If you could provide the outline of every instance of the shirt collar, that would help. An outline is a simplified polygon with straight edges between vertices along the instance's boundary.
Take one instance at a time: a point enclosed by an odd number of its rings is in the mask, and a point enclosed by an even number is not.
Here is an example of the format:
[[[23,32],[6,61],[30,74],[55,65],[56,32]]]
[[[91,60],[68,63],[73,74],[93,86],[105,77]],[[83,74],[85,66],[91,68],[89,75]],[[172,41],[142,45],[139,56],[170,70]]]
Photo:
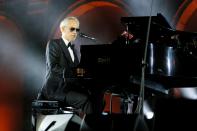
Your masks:
[[[63,40],[66,46],[68,46],[69,41],[65,39],[62,37]]]

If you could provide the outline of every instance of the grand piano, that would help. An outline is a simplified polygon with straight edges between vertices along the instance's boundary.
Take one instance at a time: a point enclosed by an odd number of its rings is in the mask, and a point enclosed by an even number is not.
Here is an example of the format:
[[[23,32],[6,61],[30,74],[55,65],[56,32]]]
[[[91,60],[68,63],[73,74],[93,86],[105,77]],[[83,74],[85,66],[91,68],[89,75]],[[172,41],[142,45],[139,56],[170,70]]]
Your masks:
[[[164,17],[160,13],[156,16],[152,16],[152,18],[149,39],[147,47],[147,57],[145,75],[145,86],[151,88],[151,90],[160,92],[165,93],[165,90],[170,88],[177,87],[197,87],[197,69],[196,71],[197,63],[197,35],[196,33],[180,31],[172,29]],[[128,32],[133,34],[133,39],[129,39],[121,37],[118,38],[110,44],[90,45],[81,45],[81,61],[78,67],[84,69],[83,74],[80,76],[86,79],[93,79],[105,85],[124,85],[125,83],[140,84],[141,71],[142,65],[142,61],[144,54],[145,45],[148,22],[149,18],[147,15],[143,17],[121,17],[121,23],[126,26],[127,26]]]

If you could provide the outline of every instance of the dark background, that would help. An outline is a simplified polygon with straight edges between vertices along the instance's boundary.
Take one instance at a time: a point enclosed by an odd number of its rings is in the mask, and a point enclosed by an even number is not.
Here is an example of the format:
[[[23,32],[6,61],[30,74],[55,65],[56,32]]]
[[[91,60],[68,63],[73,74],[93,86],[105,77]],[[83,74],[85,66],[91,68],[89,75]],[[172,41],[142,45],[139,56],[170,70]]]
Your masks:
[[[0,0],[0,130],[7,131],[12,131],[30,130],[30,124],[31,100],[35,99],[38,92],[41,87],[44,80],[45,70],[45,47],[49,39],[59,37],[59,21],[66,16],[73,15],[78,17],[81,22],[81,31],[98,39],[98,43],[90,41],[83,40],[78,44],[109,44],[117,38],[125,28],[120,22],[120,17],[157,15],[157,13],[162,13],[173,29],[177,30],[193,32],[197,32],[197,4],[196,0],[148,0],[100,0],[96,1],[92,0],[80,0],[76,1],[72,0]]]

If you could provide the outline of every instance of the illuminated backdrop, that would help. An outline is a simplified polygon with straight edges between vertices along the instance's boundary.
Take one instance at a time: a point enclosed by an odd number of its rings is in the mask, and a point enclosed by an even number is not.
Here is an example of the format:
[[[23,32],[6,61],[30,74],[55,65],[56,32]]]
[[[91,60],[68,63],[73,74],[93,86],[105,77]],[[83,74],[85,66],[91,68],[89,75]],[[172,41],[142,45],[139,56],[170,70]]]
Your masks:
[[[17,130],[21,131],[21,128],[25,128],[25,130],[29,130],[30,123],[28,122],[30,109],[29,102],[36,97],[37,93],[42,86],[42,83],[44,79],[45,67],[45,47],[48,40],[54,37],[59,37],[58,24],[61,19],[66,16],[73,15],[78,16],[81,22],[81,30],[85,33],[98,39],[100,44],[109,44],[118,37],[124,29],[120,22],[120,17],[125,16],[143,16],[156,15],[157,13],[161,13],[165,16],[169,23],[174,29],[195,32],[197,31],[197,0],[154,0],[151,6],[152,0],[70,0],[0,0],[0,60],[1,58],[0,67],[0,129],[6,131]],[[85,41],[79,44],[97,44],[90,41]],[[21,123],[24,119],[24,127],[22,127]],[[15,102],[19,104],[10,104],[10,102]],[[14,109],[14,113],[9,111]]]

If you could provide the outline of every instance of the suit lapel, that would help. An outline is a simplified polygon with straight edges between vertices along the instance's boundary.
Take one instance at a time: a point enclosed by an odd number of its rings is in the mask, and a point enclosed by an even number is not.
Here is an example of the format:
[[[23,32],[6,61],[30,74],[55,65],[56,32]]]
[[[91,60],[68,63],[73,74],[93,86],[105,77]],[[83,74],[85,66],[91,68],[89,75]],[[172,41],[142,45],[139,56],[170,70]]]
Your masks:
[[[64,42],[63,39],[60,39],[60,43],[59,41],[60,46],[63,50],[63,52],[67,60],[69,60],[69,63],[73,63],[69,52],[67,47]]]
[[[78,58],[76,54],[76,50],[74,48],[73,51],[75,59],[74,62],[73,62],[68,49],[63,40],[64,39],[60,39],[60,43],[59,41],[61,47],[63,50],[63,52],[67,60],[69,60],[69,63],[74,64],[73,66],[79,64],[79,62]]]

